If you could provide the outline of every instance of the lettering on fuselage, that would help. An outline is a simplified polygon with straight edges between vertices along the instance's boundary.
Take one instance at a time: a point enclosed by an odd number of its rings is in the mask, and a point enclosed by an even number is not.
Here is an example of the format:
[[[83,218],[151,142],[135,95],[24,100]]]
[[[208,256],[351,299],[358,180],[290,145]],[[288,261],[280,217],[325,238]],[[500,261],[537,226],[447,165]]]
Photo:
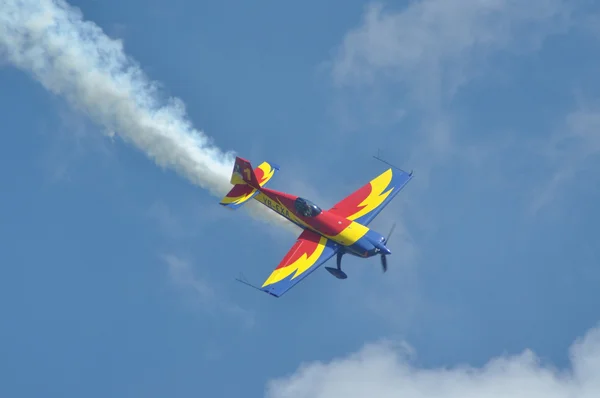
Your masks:
[[[278,203],[273,202],[272,200],[265,195],[263,195],[261,199],[262,202],[270,208],[274,210],[288,219],[291,218],[289,211],[289,210]]]

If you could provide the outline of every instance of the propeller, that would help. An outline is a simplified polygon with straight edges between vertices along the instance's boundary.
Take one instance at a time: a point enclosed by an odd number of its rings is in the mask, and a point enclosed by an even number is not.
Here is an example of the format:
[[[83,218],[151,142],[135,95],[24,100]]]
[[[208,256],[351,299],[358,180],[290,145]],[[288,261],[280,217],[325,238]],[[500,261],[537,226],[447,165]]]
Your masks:
[[[387,259],[386,254],[382,253],[381,256],[381,261],[383,272],[386,272],[387,270]],[[394,223],[391,228],[385,241],[386,246],[396,226],[396,223]]]

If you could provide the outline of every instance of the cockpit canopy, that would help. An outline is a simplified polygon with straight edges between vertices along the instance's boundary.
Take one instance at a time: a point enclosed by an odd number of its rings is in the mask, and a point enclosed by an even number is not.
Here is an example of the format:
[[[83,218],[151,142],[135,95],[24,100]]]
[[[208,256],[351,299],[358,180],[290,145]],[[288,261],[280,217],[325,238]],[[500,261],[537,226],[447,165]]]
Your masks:
[[[323,210],[313,203],[306,199],[298,197],[295,201],[294,205],[295,205],[296,212],[302,216],[307,217],[314,217],[319,215]]]

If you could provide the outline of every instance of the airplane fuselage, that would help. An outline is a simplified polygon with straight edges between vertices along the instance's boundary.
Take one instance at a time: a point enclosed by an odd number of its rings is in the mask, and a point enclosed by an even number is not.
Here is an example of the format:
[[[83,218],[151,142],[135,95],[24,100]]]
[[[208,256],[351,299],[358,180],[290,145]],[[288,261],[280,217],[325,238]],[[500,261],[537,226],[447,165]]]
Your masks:
[[[363,225],[331,212],[320,208],[311,202],[303,198],[267,188],[261,188],[259,192],[254,198],[261,203],[303,229],[309,229],[333,241],[341,246],[341,251],[346,253],[365,258],[380,254],[391,254],[390,250],[385,246],[385,237]]]

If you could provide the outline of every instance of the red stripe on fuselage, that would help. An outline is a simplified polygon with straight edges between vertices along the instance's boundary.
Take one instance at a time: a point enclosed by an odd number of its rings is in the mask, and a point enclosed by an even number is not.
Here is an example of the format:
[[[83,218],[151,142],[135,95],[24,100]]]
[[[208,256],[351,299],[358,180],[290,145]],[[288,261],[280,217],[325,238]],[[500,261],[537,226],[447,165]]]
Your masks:
[[[273,205],[277,205],[278,207],[285,206],[286,210],[315,230],[325,235],[331,236],[335,236],[342,232],[347,227],[351,224],[351,221],[345,218],[335,214],[333,214],[325,210],[316,217],[305,217],[297,213],[293,202],[299,197],[297,196],[273,190],[266,188],[264,188],[260,191],[271,200]],[[275,211],[277,211],[285,216],[282,212],[275,208]]]

